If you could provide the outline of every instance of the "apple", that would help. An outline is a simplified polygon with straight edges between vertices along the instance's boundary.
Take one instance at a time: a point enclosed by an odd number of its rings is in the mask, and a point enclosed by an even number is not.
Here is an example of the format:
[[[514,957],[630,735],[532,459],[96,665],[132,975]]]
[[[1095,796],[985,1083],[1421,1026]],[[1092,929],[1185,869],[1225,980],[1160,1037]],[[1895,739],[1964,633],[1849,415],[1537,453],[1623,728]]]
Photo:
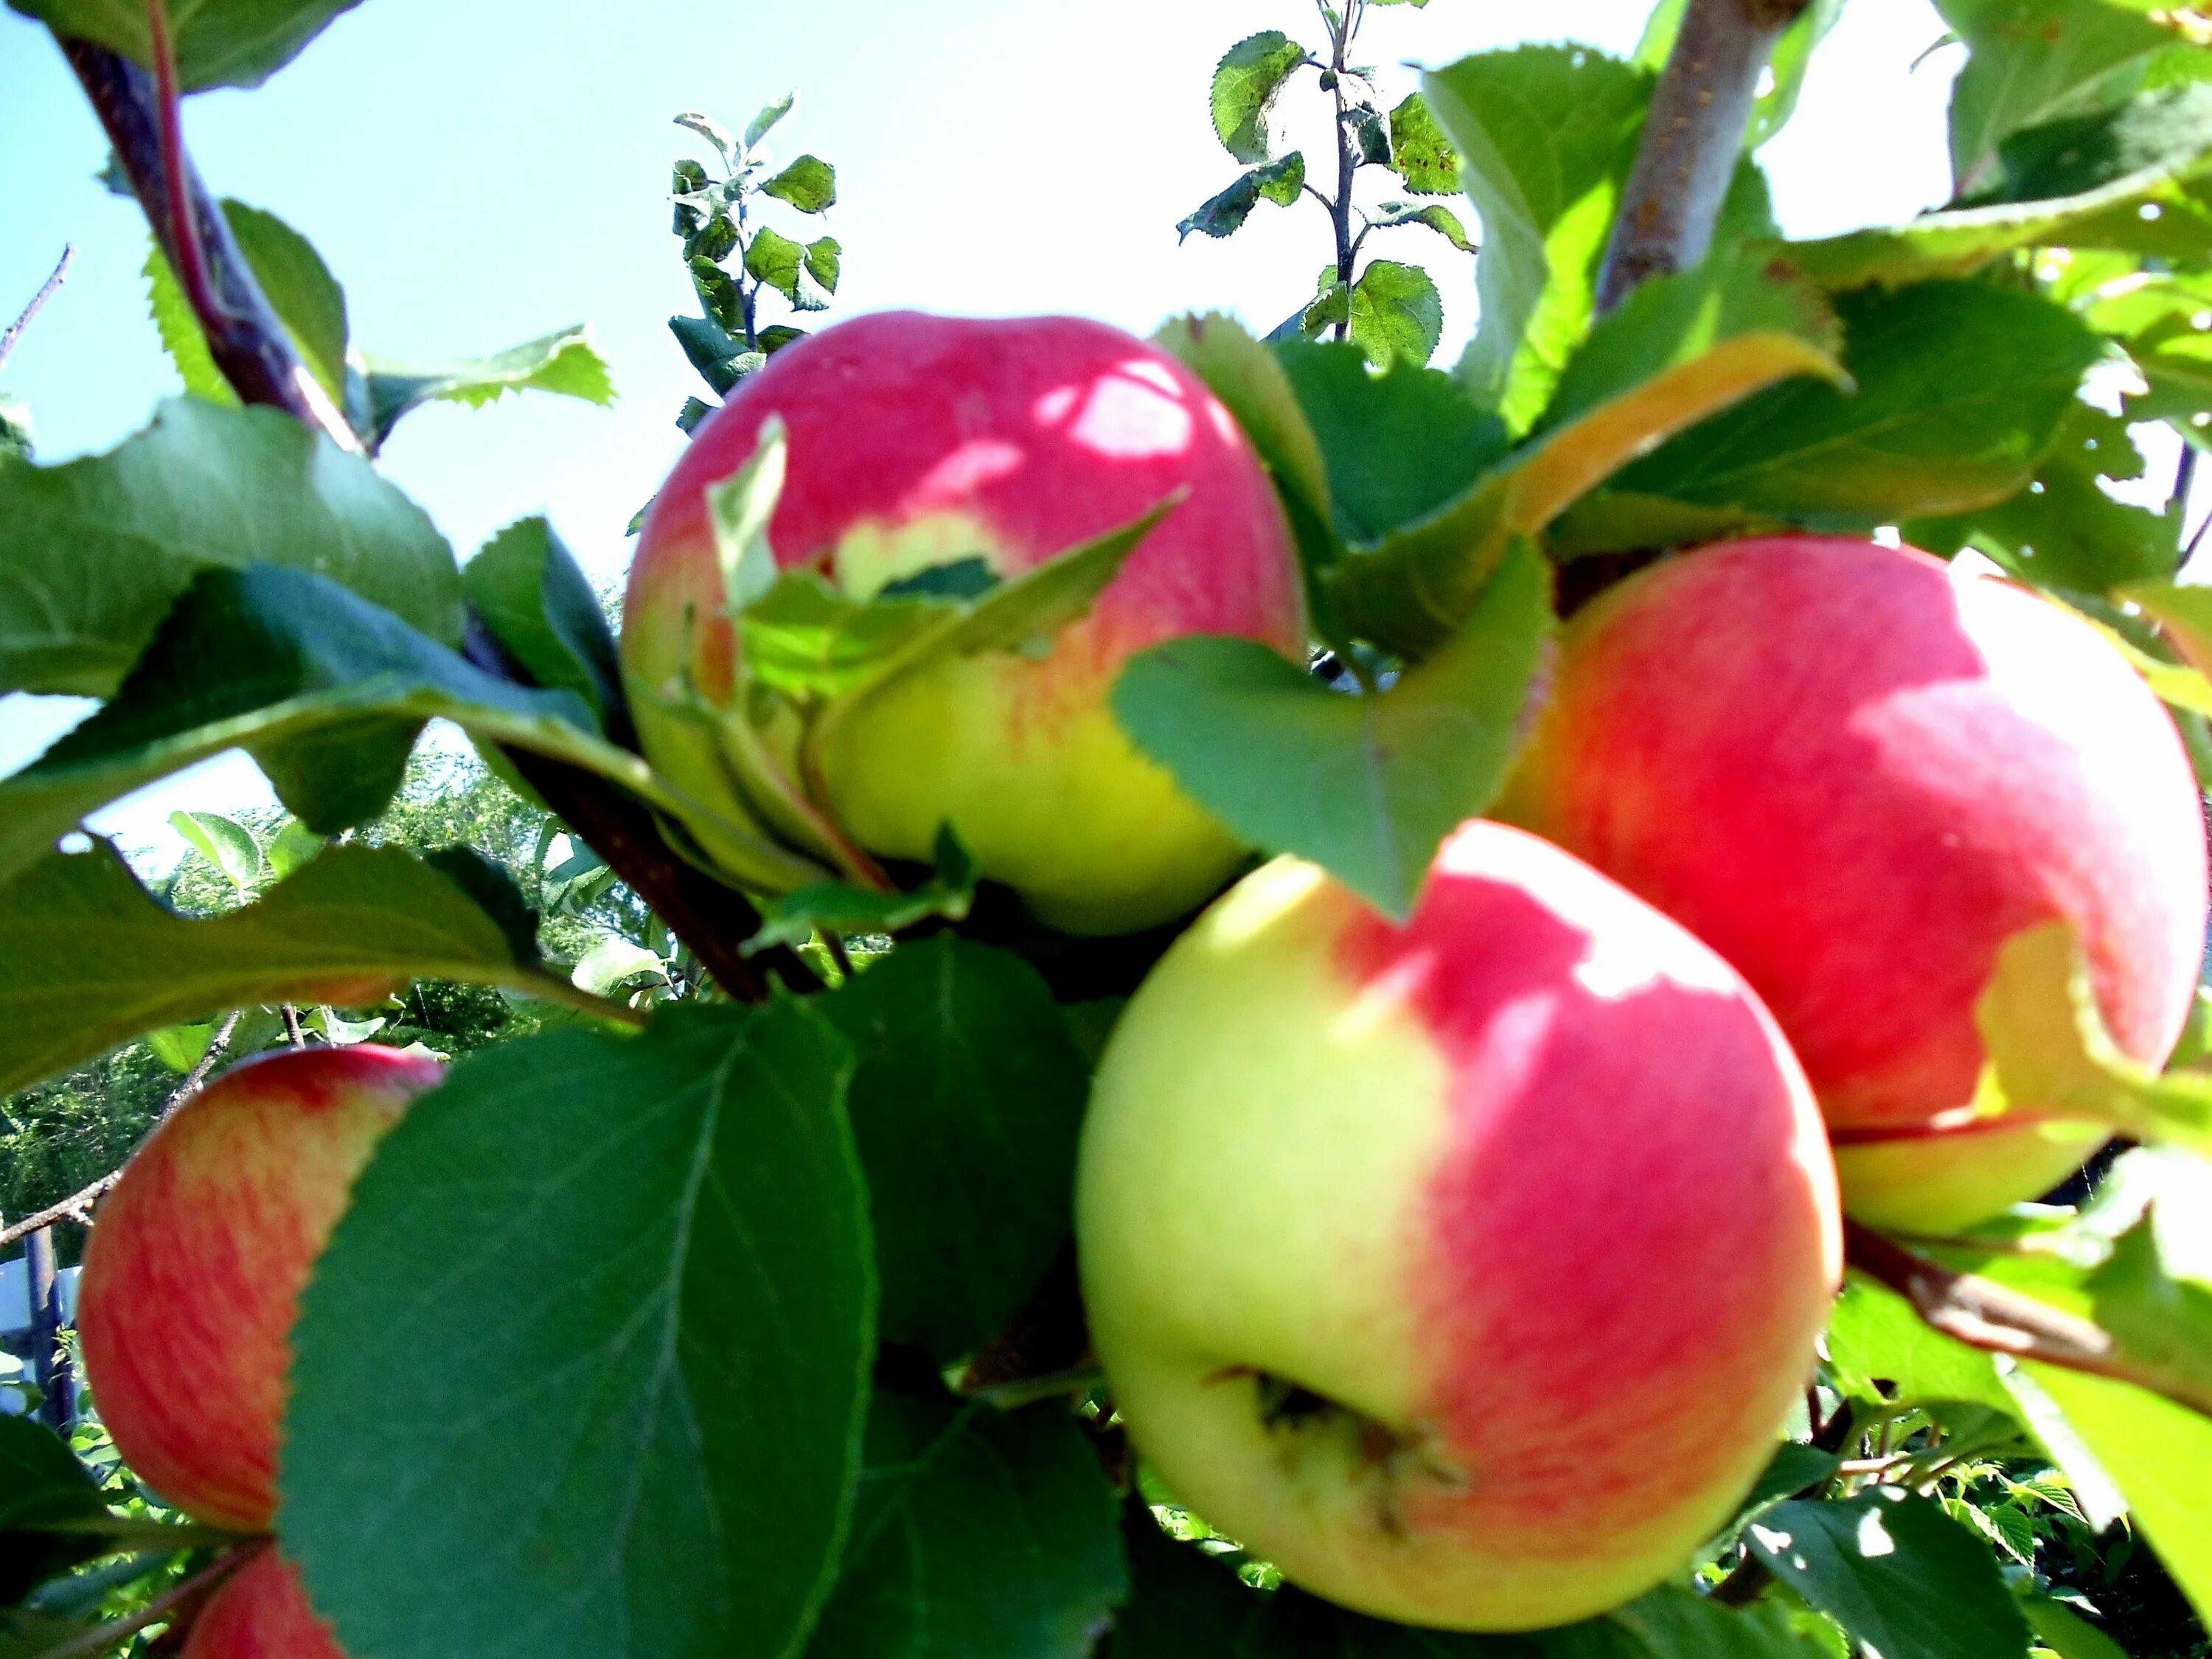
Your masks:
[[[1103,1054],[1079,1152],[1076,1230],[1084,1296],[1097,1350],[1134,1448],[1179,1501],[1309,1589],[1359,1611],[1414,1624],[1486,1632],[1545,1627],[1603,1612],[1662,1581],[1726,1522],[1771,1455],[1805,1381],[1841,1269],[1835,1178],[1811,1092],[1772,1021],[1731,968],[1682,928],[1562,851],[1515,829],[1472,820],[1443,843],[1411,921],[1395,926],[1311,863],[1280,858],[1243,879],[1181,937],[1132,999]]]
[[[194,1620],[182,1649],[181,1659],[346,1659],[329,1626],[314,1613],[295,1568],[270,1546],[263,1547],[217,1588]]]
[[[1975,1119],[1970,1107],[1985,1054],[1974,1017],[2002,945],[2021,929],[2060,919],[2079,930],[2103,1016],[2121,1048],[2146,1065],[2161,1064],[2183,1027],[2197,981],[2206,927],[2205,823],[2191,766],[2170,718],[2121,654],[2089,623],[2009,581],[1955,572],[1926,553],[1847,539],[1786,536],[1718,545],[1662,563],[1606,592],[1565,629],[1550,702],[1496,813],[1559,843],[1682,922],[1737,967],[1773,1011],[1822,1100],[1851,1214],[1873,1224],[1941,1233],[1973,1224],[2063,1181],[2106,1137],[2093,1126],[2055,1121],[2026,1101],[2000,1120]]]
[[[771,416],[788,432],[790,472],[768,537],[780,568],[810,567],[858,598],[928,568],[978,557],[1007,578],[1133,521],[1180,489],[1189,493],[1131,556],[1087,617],[1058,632],[1047,653],[983,652],[911,676],[848,723],[823,758],[825,804],[850,837],[878,857],[926,860],[949,822],[988,876],[1012,886],[1043,921],[1085,934],[1134,931],[1182,915],[1217,890],[1239,862],[1240,845],[1123,736],[1107,701],[1120,667],[1133,653],[1186,634],[1242,635],[1303,661],[1306,629],[1297,556],[1266,471],[1224,406],[1175,359],[1121,331],[1073,317],[981,321],[900,313],[860,317],[782,349],[701,428],[649,513],[629,580],[621,650],[644,753],[676,785],[744,823],[775,811],[735,788],[715,731],[684,709],[687,698],[727,708],[736,685],[735,648],[706,492],[748,463]],[[748,855],[702,823],[696,837],[743,880]]]
[[[368,1044],[284,1052],[239,1065],[178,1107],[133,1157],[96,1212],[79,1291],[78,1327],[86,1372],[100,1413],[125,1462],[169,1503],[203,1522],[240,1531],[265,1531],[276,1514],[275,1477],[296,1300],[374,1147],[413,1098],[439,1083],[444,1067],[429,1058]]]

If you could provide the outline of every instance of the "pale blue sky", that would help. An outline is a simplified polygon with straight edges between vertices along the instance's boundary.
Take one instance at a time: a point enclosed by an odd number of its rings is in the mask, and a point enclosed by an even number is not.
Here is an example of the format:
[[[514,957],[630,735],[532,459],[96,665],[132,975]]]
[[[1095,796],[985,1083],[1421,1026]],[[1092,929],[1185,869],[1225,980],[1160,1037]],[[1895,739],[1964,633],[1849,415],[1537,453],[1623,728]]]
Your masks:
[[[694,306],[668,230],[667,166],[689,139],[669,118],[693,107],[740,125],[760,103],[796,87],[800,106],[775,137],[782,155],[811,149],[838,165],[842,200],[828,222],[846,248],[839,312],[902,305],[981,314],[1074,311],[1146,332],[1174,310],[1223,307],[1271,326],[1305,295],[1328,249],[1319,210],[1263,208],[1233,241],[1176,243],[1174,222],[1237,171],[1212,137],[1204,96],[1214,59],[1237,38],[1269,26],[1319,38],[1304,0],[823,0],[803,6],[696,0],[364,0],[264,88],[190,100],[185,136],[213,188],[276,212],[312,239],[347,289],[356,342],[393,356],[486,352],[580,319],[593,325],[622,397],[611,411],[546,397],[415,414],[386,451],[386,471],[430,511],[463,555],[514,516],[545,511],[596,576],[617,574],[628,557],[623,527],[682,446],[672,415],[696,386],[664,324]],[[29,403],[46,460],[111,447],[178,387],[144,313],[143,221],[91,180],[106,153],[97,126],[44,29],[0,9],[0,312],[11,318],[69,241],[78,248],[74,275],[0,373],[0,391]],[[1943,109],[1958,52],[1909,67],[1942,30],[1927,0],[1853,0],[1814,65],[1796,124],[1763,152],[1785,228],[1806,235],[1905,216],[1944,196]],[[1625,54],[1640,34],[1648,0],[1431,0],[1425,9],[1376,8],[1363,39],[1369,61],[1435,63],[1516,40],[1571,39]],[[233,809],[269,796],[249,765],[233,760],[161,786],[98,821],[159,860],[178,846],[161,821],[176,805]],[[28,760],[71,716],[49,700],[0,699],[0,772]],[[1412,244],[1445,288],[1448,356],[1473,325],[1471,266],[1438,240]]]

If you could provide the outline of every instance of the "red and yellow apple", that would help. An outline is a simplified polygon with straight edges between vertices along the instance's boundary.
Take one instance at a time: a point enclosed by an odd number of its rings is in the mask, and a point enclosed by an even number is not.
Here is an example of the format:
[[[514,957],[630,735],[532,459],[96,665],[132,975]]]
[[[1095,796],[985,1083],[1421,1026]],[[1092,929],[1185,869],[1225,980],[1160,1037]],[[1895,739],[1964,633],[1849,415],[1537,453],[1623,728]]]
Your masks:
[[[1244,878],[1179,939],[1125,1010],[1102,1061],[1081,1146],[1076,1224],[1084,1294],[1097,1348],[1135,1448],[1180,1501],[1310,1590],[1359,1610],[1417,1624],[1484,1631],[1547,1627],[1615,1607],[1675,1572],[1728,1518],[1769,1457],[1806,1379],[1840,1267],[1835,1177],[1809,1089],[1771,1020],[1732,969],[1679,926],[1556,848],[1509,827],[1473,821],[1444,843],[1412,920],[1398,927],[1311,864],[1282,858]]]
[[[346,1659],[329,1626],[314,1613],[295,1568],[270,1547],[264,1547],[220,1585],[195,1618],[181,1651],[181,1659]]]
[[[880,857],[925,860],[950,823],[988,876],[1012,886],[1043,920],[1076,933],[1131,932],[1187,913],[1226,880],[1240,856],[1237,843],[1126,739],[1107,703],[1115,678],[1130,654],[1192,633],[1246,635],[1301,659],[1305,639],[1302,591],[1292,544],[1263,467],[1224,408],[1176,360],[1119,330],[1072,317],[977,322],[902,313],[862,317],[782,350],[702,426],[650,511],[629,580],[623,641],[623,667],[645,754],[677,785],[740,823],[760,821],[803,845],[803,832],[736,784],[718,732],[685,707],[694,698],[727,710],[740,680],[707,491],[750,461],[771,416],[788,433],[788,477],[768,534],[779,568],[810,567],[860,599],[926,569],[977,557],[1006,579],[1132,522],[1180,489],[1189,493],[1136,550],[1086,617],[1059,631],[1047,653],[980,652],[909,675],[841,726],[821,763],[825,806],[854,842]],[[690,828],[742,882],[750,855],[703,821]]]
[[[1875,1224],[1942,1232],[1977,1222],[2063,1180],[2106,1138],[2096,1126],[2052,1121],[2025,1101],[2001,1117],[1977,1119],[1970,1107],[1985,1054],[1974,1014],[2005,940],[2030,926],[2063,920],[2079,932],[2105,1020],[2127,1054],[2158,1066],[2182,1030],[2197,977],[2206,929],[2206,830],[2192,771],[2170,718],[2123,657],[2087,623],[2008,581],[1954,572],[1924,553],[1842,538],[1780,538],[1716,546],[1656,566],[1604,594],[1565,629],[1549,705],[1497,811],[1575,853],[1688,927],[1738,968],[1773,1012],[1822,1100],[1851,1214]]]
[[[292,1329],[300,1294],[375,1146],[414,1098],[439,1082],[444,1068],[434,1060],[372,1045],[287,1052],[238,1066],[179,1107],[135,1155],[96,1212],[80,1285],[78,1326],[86,1370],[100,1413],[125,1461],[163,1498],[203,1522],[247,1532],[267,1529],[276,1510],[275,1480]]]

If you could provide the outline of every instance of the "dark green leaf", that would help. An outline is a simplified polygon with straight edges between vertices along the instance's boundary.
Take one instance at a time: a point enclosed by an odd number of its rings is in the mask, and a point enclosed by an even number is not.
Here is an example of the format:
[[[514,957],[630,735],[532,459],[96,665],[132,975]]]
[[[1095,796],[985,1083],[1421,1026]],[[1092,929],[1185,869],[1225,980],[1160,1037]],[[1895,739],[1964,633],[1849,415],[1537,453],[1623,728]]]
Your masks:
[[[338,581],[445,645],[458,643],[462,633],[461,583],[450,550],[423,513],[369,467],[276,410],[222,408],[189,398],[164,404],[152,425],[107,454],[52,466],[0,465],[0,689],[110,696],[197,572],[260,563],[295,567]]]
[[[369,356],[366,386],[369,430],[380,446],[404,415],[428,401],[447,401],[477,409],[508,394],[533,391],[568,397],[604,406],[612,404],[615,394],[607,366],[597,349],[587,325],[565,328],[485,357],[458,359],[427,367]]]
[[[39,1583],[100,1553],[98,1537],[43,1534],[33,1529],[57,1521],[94,1522],[108,1513],[97,1485],[64,1442],[50,1430],[25,1418],[0,1415],[0,1605],[12,1605]]]
[[[686,260],[698,259],[718,264],[734,251],[739,240],[739,233],[735,222],[726,212],[715,211],[705,217],[685,239],[682,251]]]
[[[708,317],[678,316],[669,319],[669,326],[690,362],[718,395],[726,395],[739,378],[732,367],[746,350],[742,340],[733,336]]]
[[[1389,165],[1392,157],[1389,128],[1383,113],[1370,105],[1358,102],[1346,108],[1343,119],[1351,137],[1356,165]]]
[[[512,524],[488,543],[463,569],[464,587],[471,605],[508,656],[541,688],[573,691],[585,701],[606,730],[620,726],[623,699],[616,641],[588,580],[569,550],[544,518],[532,517]]]
[[[1409,190],[1417,194],[1443,195],[1457,194],[1461,185],[1459,157],[1421,93],[1409,94],[1389,114],[1389,134],[1392,167]]]
[[[696,159],[682,158],[674,162],[672,172],[671,194],[674,200],[672,230],[676,235],[688,237],[700,229],[706,210],[696,202],[684,199],[705,193],[710,182],[704,168]]]
[[[2029,483],[2034,466],[2073,405],[2075,386],[2101,349],[2098,339],[2068,313],[2034,296],[1972,283],[1935,282],[1884,294],[1868,289],[1838,300],[1847,336],[1844,365],[1857,387],[1851,393],[1804,378],[1771,388],[1684,434],[1619,476],[1620,488],[1703,505],[1767,511],[1820,528],[1863,530],[1909,517],[1971,509],[2009,496]]]
[[[1157,646],[1131,659],[1115,688],[1115,712],[1139,748],[1173,771],[1183,790],[1250,844],[1310,858],[1392,916],[1407,915],[1443,836],[1490,804],[1515,750],[1533,678],[1552,627],[1548,567],[1525,542],[1507,556],[1462,629],[1384,693],[1355,696],[1328,690],[1299,666],[1249,641],[1200,636]]]
[[[1938,0],[1937,9],[1972,54],[1953,88],[1950,121],[1952,160],[1960,195],[1972,194],[1988,183],[2002,141],[2014,132],[2081,112],[2084,102],[2112,102],[2112,78],[2176,42],[2176,36],[2144,15],[2142,9],[2106,0]],[[2117,95],[2124,98],[2133,88],[2122,85]]]
[[[776,325],[758,330],[757,334],[763,356],[770,356],[784,347],[808,337],[808,331],[787,325]],[[827,245],[833,249],[836,246],[834,239],[825,237],[809,246],[809,256],[835,267],[835,254],[817,255],[817,252]],[[833,267],[829,277],[824,280],[824,286],[834,290],[836,272]]]
[[[1376,228],[1385,228],[1415,224],[1429,228],[1442,235],[1461,252],[1472,253],[1477,251],[1457,216],[1440,204],[1418,207],[1408,204],[1385,204],[1382,215],[1373,222]]]
[[[979,599],[1000,584],[1000,579],[986,557],[979,554],[931,566],[885,584],[878,592],[878,599],[892,599],[915,598],[965,601]]]
[[[803,308],[801,276],[807,255],[805,246],[765,226],[756,231],[745,253],[744,265],[748,273],[761,283],[783,294],[795,306]]]
[[[96,840],[88,853],[50,854],[0,888],[0,1091],[11,1091],[63,1072],[145,1031],[242,1006],[286,1002],[360,1006],[417,976],[499,985],[559,998],[564,988],[544,974],[528,938],[510,935],[512,918],[488,913],[451,859],[441,870],[396,848],[337,848],[325,851],[252,905],[203,921],[176,916],[147,892],[107,842]]]
[[[333,20],[359,0],[173,0],[166,10],[179,84],[186,93],[222,86],[253,88],[289,62]],[[131,0],[8,0],[15,10],[48,23],[58,33],[88,40],[112,48],[149,70],[153,65],[147,9]]]
[[[848,1101],[854,1136],[868,1180],[882,1286],[879,1326],[884,1340],[922,1346],[942,1364],[968,1355],[999,1333],[1042,1276],[1069,1228],[1076,1141],[1088,1091],[1089,1070],[1043,981],[1019,957],[946,935],[902,945],[849,981],[823,1007],[859,1055]]]
[[[1887,1659],[2024,1659],[2028,1642],[2027,1626],[1988,1547],[1931,1500],[1878,1486],[1850,1498],[1825,1501],[1796,1500],[1778,1504],[1747,1523],[1744,1540],[1776,1577]]]
[[[707,315],[728,334],[740,335],[744,326],[744,297],[736,278],[715,262],[696,255],[686,261],[696,291]]]
[[[1250,169],[1220,193],[1207,201],[1176,225],[1180,240],[1194,232],[1213,238],[1224,238],[1238,230],[1261,198],[1287,206],[1296,201],[1305,183],[1305,163],[1302,152],[1293,151],[1280,159]]]
[[[1272,348],[1325,460],[1332,521],[1338,538],[1354,545],[1373,545],[1395,529],[1425,517],[1459,495],[1504,456],[1508,445],[1502,422],[1474,403],[1453,376],[1401,362],[1381,376],[1370,373],[1364,353],[1355,344],[1291,341]]]
[[[1839,1455],[1802,1443],[1789,1442],[1781,1445],[1741,1506],[1741,1514],[1754,1513],[1768,1504],[1798,1495],[1835,1475],[1843,1461]]]
[[[1370,261],[1352,288],[1349,298],[1350,337],[1377,368],[1385,369],[1400,362],[1424,367],[1434,353],[1443,330],[1443,306],[1436,284],[1420,267],[1376,258]]]
[[[1087,1441],[1072,1415],[1046,1407],[1005,1417],[984,1406],[930,1402],[882,1393],[869,1417],[867,1455],[843,1577],[808,1650],[820,1659],[1085,1659],[1127,1587],[1115,1526],[1114,1498]]]
[[[283,1449],[282,1534],[346,1649],[398,1659],[441,1659],[508,1648],[521,1631],[540,1659],[692,1659],[791,1651],[833,1583],[860,1459],[874,1304],[864,1192],[842,1104],[850,1059],[841,1038],[799,1003],[752,1009],[672,1006],[638,1039],[565,1031],[468,1055],[381,1143],[302,1300]]]
[[[1218,63],[1212,80],[1210,100],[1212,122],[1218,137],[1236,160],[1253,165],[1268,161],[1272,148],[1267,125],[1270,108],[1288,77],[1307,60],[1306,50],[1279,31],[1268,30],[1249,36],[1231,49]]]
[[[760,186],[762,192],[793,205],[805,213],[818,214],[826,211],[836,200],[836,171],[831,165],[810,154],[801,155]]]
[[[314,374],[335,400],[343,398],[349,326],[343,292],[310,242],[275,216],[232,199],[222,204],[225,217],[261,289]]]
[[[825,293],[834,294],[838,285],[842,270],[842,245],[835,237],[825,235],[805,245],[803,267]],[[774,329],[763,331],[762,337],[764,349],[773,351],[775,347],[768,343],[767,335],[779,332]],[[788,338],[796,337],[798,331],[786,329],[779,343],[787,343]]]
[[[374,817],[392,797],[422,721],[440,714],[531,747],[600,749],[588,707],[569,692],[526,690],[484,674],[396,618],[319,576],[269,565],[241,572],[209,569],[196,578],[112,701],[64,737],[32,765],[0,783],[0,875],[34,860],[88,812],[143,784],[234,746],[254,753],[287,805],[319,833],[331,833]]]

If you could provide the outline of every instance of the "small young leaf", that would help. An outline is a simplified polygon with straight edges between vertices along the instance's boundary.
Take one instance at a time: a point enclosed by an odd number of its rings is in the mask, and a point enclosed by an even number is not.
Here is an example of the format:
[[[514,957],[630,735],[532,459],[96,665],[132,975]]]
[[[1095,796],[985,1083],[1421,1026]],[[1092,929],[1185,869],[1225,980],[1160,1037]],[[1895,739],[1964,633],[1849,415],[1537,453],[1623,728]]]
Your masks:
[[[1552,626],[1548,567],[1525,541],[1507,556],[1462,628],[1384,693],[1353,696],[1329,690],[1306,672],[1255,642],[1205,636],[1172,641],[1138,654],[1124,669],[1113,694],[1115,714],[1139,748],[1174,772],[1180,786],[1243,839],[1271,853],[1293,853],[1316,861],[1393,917],[1408,915],[1440,841],[1462,821],[1480,814],[1495,796],[1522,731],[1530,686]]]
[[[169,816],[169,824],[229,881],[237,895],[243,898],[258,885],[264,871],[261,847],[252,831],[234,819],[221,814],[179,810]]]
[[[787,428],[780,415],[771,415],[763,423],[752,455],[735,473],[707,490],[709,520],[714,537],[726,606],[732,616],[738,616],[761,599],[778,581],[778,570],[769,536],[769,526],[787,477],[789,445]]]
[[[726,130],[710,117],[700,112],[684,112],[672,118],[673,124],[694,132],[708,141],[722,157],[726,164],[731,161],[738,148]]]
[[[985,1406],[926,1401],[886,1392],[877,1396],[868,1423],[866,1469],[861,1480],[844,1575],[807,1651],[815,1659],[1084,1659],[1127,1588],[1111,1492],[1073,1415],[1042,1407],[1005,1416]],[[1018,1576],[1006,1571],[1011,1560],[1023,1563]]]
[[[692,1659],[796,1650],[834,1581],[858,1465],[874,1334],[866,1200],[842,1106],[850,1053],[819,1016],[789,1000],[752,1010],[675,1005],[638,1038],[562,1031],[468,1055],[391,1131],[361,1180],[301,1304],[283,1445],[280,1527],[314,1601],[349,1651],[425,1659],[508,1647],[520,1628],[540,1659]]]
[[[1744,1538],[1753,1553],[1783,1582],[1887,1659],[2025,1659],[2028,1627],[1988,1549],[1934,1502],[1889,1486],[1875,1486],[1850,1498],[1821,1501],[1796,1500],[1779,1504],[1747,1523]]]
[[[763,193],[787,203],[805,214],[821,214],[836,203],[836,168],[815,155],[804,154],[761,185]]]
[[[749,151],[789,113],[795,105],[797,94],[793,91],[764,106],[748,124],[743,139],[744,147]]]
[[[1240,228],[1261,198],[1285,206],[1296,203],[1305,182],[1305,163],[1302,152],[1293,151],[1285,156],[1249,170],[1219,194],[1212,198],[1176,225],[1180,240],[1194,232],[1215,239],[1225,238]]]
[[[1279,31],[1269,30],[1249,36],[1231,48],[1217,66],[1211,88],[1211,112],[1216,135],[1235,159],[1250,165],[1267,161],[1273,147],[1267,127],[1271,106],[1290,76],[1309,60],[1304,48]]]
[[[1460,191],[1460,158],[1420,92],[1407,94],[1389,113],[1389,137],[1392,166],[1410,191],[1425,195],[1452,195]]]
[[[856,599],[811,568],[784,572],[736,618],[745,672],[758,683],[787,697],[803,702],[836,698],[867,682],[893,653],[947,617],[945,602],[922,597]]]
[[[659,955],[621,935],[605,935],[578,960],[569,977],[574,984],[588,994],[603,998],[617,998],[648,985],[665,985],[668,982],[665,965]]]
[[[495,536],[463,568],[464,587],[471,604],[498,643],[539,688],[573,691],[590,706],[605,730],[617,732],[626,724],[617,647],[604,612],[580,566],[544,518],[519,520]]]
[[[835,237],[825,235],[805,245],[803,267],[826,295],[836,293],[842,270],[842,245]],[[799,331],[788,329],[763,331],[762,336],[763,349],[772,352],[776,347],[767,343],[769,335],[781,333],[776,344],[787,343],[790,338],[799,337]]]
[[[1376,229],[1417,224],[1436,230],[1462,252],[1474,253],[1477,250],[1458,216],[1449,209],[1437,204],[1421,207],[1402,203],[1384,204],[1382,216],[1372,221]]]
[[[1441,297],[1434,283],[1420,267],[1376,258],[1370,263],[1350,290],[1348,315],[1351,337],[1377,368],[1385,369],[1400,362],[1425,367],[1441,337],[1443,319]]]
[[[615,393],[607,365],[595,346],[589,327],[580,325],[562,329],[483,358],[459,359],[429,366],[409,365],[373,356],[368,358],[365,385],[367,430],[380,447],[402,416],[431,400],[454,402],[476,409],[512,392],[537,392],[568,397],[604,406],[613,403]]]
[[[1389,165],[1393,156],[1389,124],[1381,112],[1367,103],[1356,103],[1346,108],[1344,121],[1352,137],[1355,159],[1358,165]]]
[[[422,510],[368,467],[276,410],[223,408],[188,398],[164,404],[150,426],[109,453],[53,466],[0,465],[0,689],[110,696],[197,571],[261,564],[301,568],[342,583],[443,644],[458,644],[463,630],[460,578],[449,548]]]
[[[902,945],[851,980],[823,1006],[859,1057],[848,1100],[855,1140],[868,1181],[882,1285],[879,1328],[884,1340],[917,1344],[944,1365],[970,1353],[1000,1333],[1045,1273],[1068,1231],[1077,1140],[1091,1073],[1044,981],[1021,958],[947,935]]]
[[[243,1006],[287,1001],[358,1006],[417,976],[511,986],[544,995],[549,988],[533,949],[519,950],[506,927],[449,873],[395,848],[330,848],[252,903],[213,918],[190,921],[168,911],[147,892],[106,842],[81,854],[49,854],[0,889],[0,1090],[13,1090],[48,1077],[147,1030]]]

